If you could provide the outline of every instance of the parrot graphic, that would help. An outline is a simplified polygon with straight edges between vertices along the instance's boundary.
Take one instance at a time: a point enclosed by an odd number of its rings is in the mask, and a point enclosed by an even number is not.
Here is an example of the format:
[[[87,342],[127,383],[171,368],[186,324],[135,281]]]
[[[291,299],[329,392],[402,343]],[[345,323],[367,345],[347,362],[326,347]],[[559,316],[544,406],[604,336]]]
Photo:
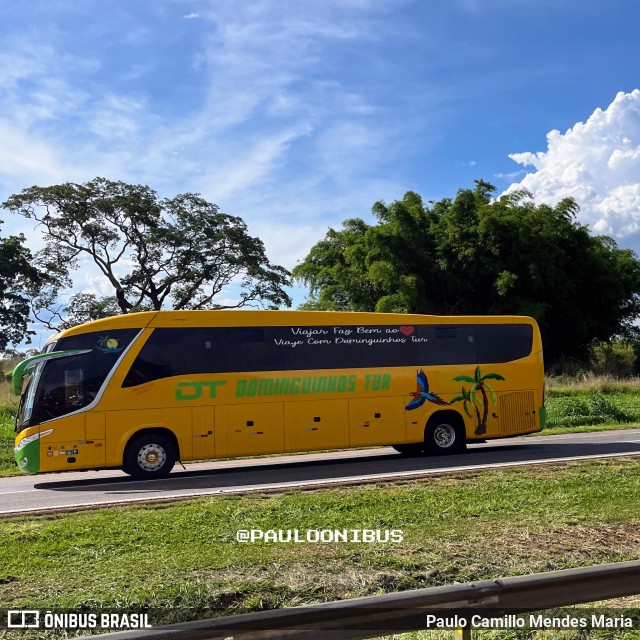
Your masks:
[[[417,390],[409,394],[414,398],[405,408],[405,410],[413,410],[418,408],[424,404],[426,400],[438,405],[446,406],[450,404],[441,399],[437,394],[429,392],[429,383],[425,373],[422,369],[417,372]]]

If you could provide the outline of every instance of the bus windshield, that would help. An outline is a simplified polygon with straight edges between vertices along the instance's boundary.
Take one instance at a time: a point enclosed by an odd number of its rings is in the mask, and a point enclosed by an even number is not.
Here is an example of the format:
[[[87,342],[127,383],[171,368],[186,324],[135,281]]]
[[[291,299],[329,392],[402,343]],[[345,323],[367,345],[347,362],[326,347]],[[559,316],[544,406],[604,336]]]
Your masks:
[[[65,356],[37,363],[23,392],[16,423],[16,431],[20,432],[27,427],[61,417],[87,407],[95,400],[122,353],[138,332],[137,329],[113,330],[107,335],[95,333],[82,334],[61,339],[56,343],[51,355],[60,352],[67,352]]]
[[[41,362],[35,366],[35,368],[31,374],[26,386],[22,394],[15,424],[15,432],[19,433],[28,426],[32,414],[34,397],[40,375],[46,362]]]

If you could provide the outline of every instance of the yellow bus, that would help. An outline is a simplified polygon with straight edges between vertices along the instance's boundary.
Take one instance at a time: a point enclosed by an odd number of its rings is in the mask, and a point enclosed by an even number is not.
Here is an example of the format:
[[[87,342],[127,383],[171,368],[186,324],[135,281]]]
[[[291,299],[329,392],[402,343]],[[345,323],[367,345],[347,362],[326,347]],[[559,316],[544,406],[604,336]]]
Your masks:
[[[137,478],[165,477],[177,461],[388,445],[402,454],[450,454],[463,452],[467,442],[539,432],[545,421],[542,345],[538,326],[533,318],[510,316],[445,317],[418,315],[345,312],[269,311],[145,311],[96,321],[63,331],[48,342],[43,353],[24,360],[13,372],[14,391],[22,396],[16,420],[15,458],[22,472],[33,473],[80,469],[120,468]]]

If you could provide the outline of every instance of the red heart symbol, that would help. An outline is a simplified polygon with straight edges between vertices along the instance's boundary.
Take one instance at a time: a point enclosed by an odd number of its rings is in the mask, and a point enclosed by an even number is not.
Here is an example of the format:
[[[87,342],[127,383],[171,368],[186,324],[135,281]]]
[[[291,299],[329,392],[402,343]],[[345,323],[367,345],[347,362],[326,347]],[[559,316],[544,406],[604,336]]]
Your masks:
[[[410,336],[414,333],[415,329],[413,326],[400,326],[399,329],[402,334],[406,336]]]

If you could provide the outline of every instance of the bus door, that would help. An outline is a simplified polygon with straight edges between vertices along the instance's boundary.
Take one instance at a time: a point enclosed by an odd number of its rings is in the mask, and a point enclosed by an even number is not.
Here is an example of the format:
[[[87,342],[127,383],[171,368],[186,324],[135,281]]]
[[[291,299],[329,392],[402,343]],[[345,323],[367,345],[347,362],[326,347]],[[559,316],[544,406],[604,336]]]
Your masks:
[[[215,444],[216,432],[214,422],[214,406],[200,406],[192,408],[192,422],[193,452],[192,456],[194,460],[203,459],[211,459],[215,457]]]
[[[106,464],[105,442],[106,434],[106,413],[103,411],[90,411],[85,414],[86,443],[87,445],[87,462],[91,462],[93,466],[100,467]]]

